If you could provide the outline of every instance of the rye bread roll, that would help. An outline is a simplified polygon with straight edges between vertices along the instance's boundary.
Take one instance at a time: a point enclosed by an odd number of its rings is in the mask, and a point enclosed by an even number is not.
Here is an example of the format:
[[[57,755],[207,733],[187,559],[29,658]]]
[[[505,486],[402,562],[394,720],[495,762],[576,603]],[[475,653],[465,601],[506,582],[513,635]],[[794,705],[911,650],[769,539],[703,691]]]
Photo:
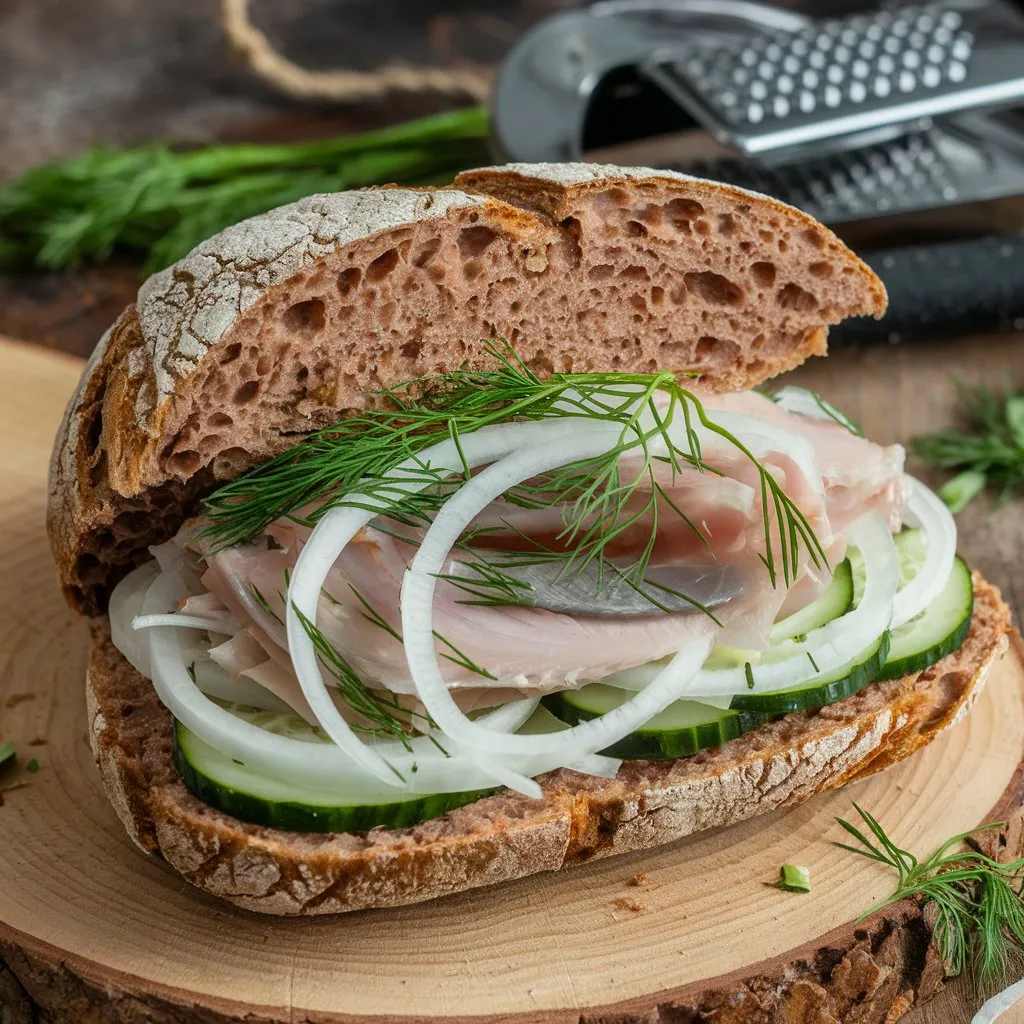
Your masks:
[[[919,675],[879,684],[818,711],[796,712],[712,750],[673,762],[627,762],[613,781],[561,770],[542,777],[543,800],[494,795],[415,827],[356,835],[301,835],[245,824],[202,804],[177,779],[171,759],[171,718],[151,687],[112,646],[103,613],[112,586],[180,526],[210,490],[352,410],[373,407],[374,392],[414,376],[482,365],[480,339],[500,334],[538,374],[575,370],[698,373],[704,387],[722,391],[749,388],[824,351],[828,326],[848,316],[883,313],[886,293],[875,275],[829,231],[796,209],[738,189],[662,171],[573,164],[501,167],[468,172],[444,190],[383,189],[313,197],[228,228],[146,283],[97,348],[69,405],[54,451],[48,516],[53,550],[68,601],[95,621],[87,690],[92,744],[107,793],[131,837],[199,887],[251,910],[277,914],[319,914],[406,903],[657,844],[799,801],[905,758],[968,710],[1006,639],[1009,615],[995,590],[975,575],[975,616],[964,648]]]

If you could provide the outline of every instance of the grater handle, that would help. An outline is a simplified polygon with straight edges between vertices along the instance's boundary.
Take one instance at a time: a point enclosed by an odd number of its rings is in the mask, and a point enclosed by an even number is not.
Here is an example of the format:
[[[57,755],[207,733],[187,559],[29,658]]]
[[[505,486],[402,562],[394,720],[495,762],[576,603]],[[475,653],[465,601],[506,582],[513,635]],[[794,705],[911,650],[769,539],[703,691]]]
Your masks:
[[[889,293],[889,311],[880,322],[863,316],[831,329],[830,340],[841,343],[866,343],[930,338],[969,333],[973,334],[1024,326],[1024,236],[1007,235],[865,253],[862,257],[882,279]]]

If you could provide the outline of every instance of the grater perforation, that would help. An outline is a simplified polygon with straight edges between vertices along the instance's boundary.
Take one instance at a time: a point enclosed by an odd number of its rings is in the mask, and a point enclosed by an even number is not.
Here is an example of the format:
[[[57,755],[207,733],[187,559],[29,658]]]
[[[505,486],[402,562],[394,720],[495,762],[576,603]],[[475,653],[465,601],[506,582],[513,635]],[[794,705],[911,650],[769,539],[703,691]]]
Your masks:
[[[910,6],[811,23],[799,31],[754,33],[716,49],[686,44],[648,64],[644,71],[717,137],[751,156],[885,126],[916,121],[979,106],[1005,105],[1024,99],[1024,16],[1016,8],[997,2],[982,7]]]

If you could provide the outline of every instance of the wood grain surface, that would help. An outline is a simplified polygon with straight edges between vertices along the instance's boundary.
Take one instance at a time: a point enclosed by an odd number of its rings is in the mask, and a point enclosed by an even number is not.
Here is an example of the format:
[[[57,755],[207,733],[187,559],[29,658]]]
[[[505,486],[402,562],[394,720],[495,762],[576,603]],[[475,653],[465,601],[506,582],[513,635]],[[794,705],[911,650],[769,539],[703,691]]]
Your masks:
[[[609,1019],[599,1008],[665,998],[692,982],[727,974],[817,940],[887,894],[893,882],[885,870],[834,849],[834,815],[850,816],[854,799],[875,810],[900,840],[921,851],[980,820],[1013,781],[1024,751],[1024,674],[1018,661],[1005,658],[971,717],[917,756],[881,776],[796,808],[657,850],[424,905],[330,921],[274,921],[237,912],[197,893],[132,847],[103,797],[87,744],[81,686],[86,646],[85,627],[63,605],[49,561],[42,524],[46,461],[50,441],[80,363],[30,347],[3,346],[0,382],[0,557],[7,583],[0,591],[0,703],[4,732],[38,757],[43,769],[0,806],[0,961],[0,1005],[14,1006],[4,1023],[33,1019],[13,1016],[25,987],[53,1020],[143,1020],[151,1017],[85,1015],[85,982],[124,1000],[157,997],[178,1010],[174,1020],[223,1020],[215,1013],[279,1020],[509,1015],[519,1019]],[[904,351],[847,353],[796,374],[861,417],[869,433],[887,441],[949,417],[949,372],[958,353],[951,347],[932,350],[924,368]],[[964,548],[1014,595],[1013,562],[1020,523],[1005,509],[992,526],[981,505],[966,532]],[[786,895],[766,886],[784,860],[809,865],[816,885],[810,897]],[[917,1018],[950,1024],[967,1019],[975,999],[966,991],[936,1016]],[[1012,361],[1017,352],[1008,337],[989,344]]]

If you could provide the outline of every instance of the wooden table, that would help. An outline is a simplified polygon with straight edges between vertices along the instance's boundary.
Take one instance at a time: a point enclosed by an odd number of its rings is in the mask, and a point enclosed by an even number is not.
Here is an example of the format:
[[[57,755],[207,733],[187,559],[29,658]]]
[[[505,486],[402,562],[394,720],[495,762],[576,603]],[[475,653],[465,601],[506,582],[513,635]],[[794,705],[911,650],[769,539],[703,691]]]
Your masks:
[[[7,0],[0,15],[0,182],[40,160],[69,154],[97,140],[128,144],[158,135],[181,140],[302,138],[335,133],[436,110],[442,102],[433,97],[402,97],[358,108],[305,107],[278,97],[229,60],[208,0],[149,0],[145,5],[127,5],[119,0],[93,0],[90,4]],[[412,62],[494,61],[527,24],[565,4],[557,0],[510,0],[466,6],[453,0],[354,0],[348,5],[312,0],[298,13],[289,5],[255,4],[257,17],[289,54],[314,67],[336,64],[371,67],[396,53]],[[862,350],[841,350],[798,371],[792,379],[821,391],[866,425],[871,436],[882,443],[906,438],[950,419],[952,380],[1024,388],[1024,334]],[[22,278],[0,278],[0,332],[76,355],[87,355],[102,330],[133,295],[139,281],[134,267],[116,264],[102,269]],[[960,518],[963,554],[1003,590],[1019,618],[1024,608],[1024,567],[1020,566],[1024,520],[1019,502],[995,511],[985,498],[974,503]],[[965,984],[953,983],[935,1002],[903,1019],[909,1024],[958,1024],[969,1019],[973,999]],[[0,1021],[16,984],[0,963]]]

